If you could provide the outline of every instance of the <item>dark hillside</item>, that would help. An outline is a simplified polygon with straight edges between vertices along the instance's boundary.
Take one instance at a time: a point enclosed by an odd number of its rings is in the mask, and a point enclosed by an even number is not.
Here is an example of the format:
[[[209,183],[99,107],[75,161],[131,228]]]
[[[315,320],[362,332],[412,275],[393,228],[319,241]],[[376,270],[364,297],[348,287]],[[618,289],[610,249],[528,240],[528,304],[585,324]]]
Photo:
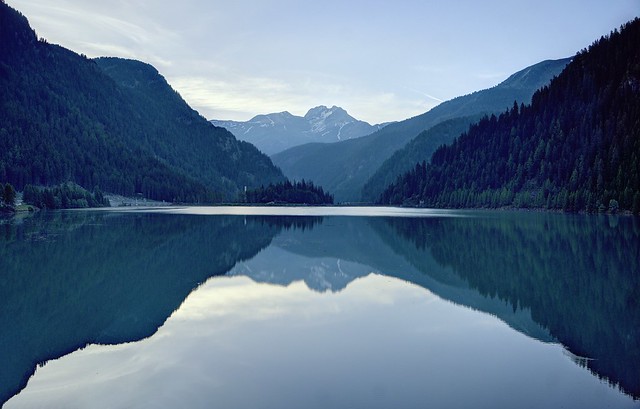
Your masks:
[[[513,206],[583,211],[628,209],[640,213],[640,41],[640,20],[636,19],[579,53],[558,78],[533,96],[531,106],[517,106],[497,117],[485,118],[449,146],[441,148],[435,152],[429,166],[416,165],[415,169],[401,177],[384,192],[380,199],[382,203],[421,203],[426,206],[449,207],[490,207]]]
[[[363,187],[362,199],[367,202],[375,202],[385,188],[396,180],[398,176],[412,169],[416,163],[429,162],[433,153],[442,145],[449,144],[472,124],[481,119],[481,115],[460,117],[444,121],[419,134],[404,147],[396,152],[380,166]]]
[[[52,185],[70,181],[89,189],[97,187],[104,191],[128,195],[140,193],[152,199],[175,201],[212,201],[233,197],[244,185],[255,186],[281,180],[282,176],[267,157],[248,144],[239,142],[227,131],[212,126],[196,112],[192,110],[153,68],[143,63],[116,59],[93,61],[61,47],[39,40],[24,16],[4,3],[0,2],[0,131],[0,180],[8,181],[20,190],[27,184]]]

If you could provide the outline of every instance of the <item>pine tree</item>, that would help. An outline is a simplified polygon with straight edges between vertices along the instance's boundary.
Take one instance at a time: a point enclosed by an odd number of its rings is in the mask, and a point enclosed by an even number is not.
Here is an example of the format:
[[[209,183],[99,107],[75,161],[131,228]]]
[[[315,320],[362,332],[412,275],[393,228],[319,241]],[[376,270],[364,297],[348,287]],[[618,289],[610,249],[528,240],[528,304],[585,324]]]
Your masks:
[[[16,197],[16,193],[14,187],[8,182],[4,185],[2,198],[5,205],[12,207],[16,206],[15,205]]]

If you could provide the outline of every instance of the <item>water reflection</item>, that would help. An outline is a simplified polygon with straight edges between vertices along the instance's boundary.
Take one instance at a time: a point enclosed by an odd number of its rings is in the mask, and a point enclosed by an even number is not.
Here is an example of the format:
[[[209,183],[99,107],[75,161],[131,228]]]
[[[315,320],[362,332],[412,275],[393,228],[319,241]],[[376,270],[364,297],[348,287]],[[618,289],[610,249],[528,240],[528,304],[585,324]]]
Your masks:
[[[354,407],[378,408],[401,407],[473,407],[487,403],[496,408],[531,407],[572,407],[589,408],[633,406],[631,402],[565,358],[559,345],[541,343],[512,330],[494,317],[449,303],[416,286],[377,274],[353,281],[341,292],[317,293],[298,282],[287,287],[258,284],[243,277],[214,278],[192,294],[155,336],[139,342],[109,347],[91,346],[40,369],[26,390],[8,403],[7,408],[32,407],[43,401],[54,407],[148,407],[301,408]]]
[[[599,376],[605,377],[633,396],[640,397],[640,287],[640,227],[637,219],[627,217],[563,215],[540,213],[521,213],[465,219],[422,219],[407,223],[399,218],[384,221],[400,238],[388,242],[415,266],[428,274],[433,271],[433,265],[423,265],[424,260],[433,257],[441,266],[450,266],[458,277],[485,297],[496,297],[507,302],[514,309],[530,309],[533,319],[567,347],[578,363],[586,366]],[[383,236],[387,237],[384,226],[376,225]]]
[[[588,368],[596,375],[604,378],[633,396],[640,397],[640,304],[640,227],[638,220],[630,217],[567,215],[541,213],[507,213],[473,212],[462,218],[333,218],[307,234],[294,231],[275,237],[271,247],[255,258],[239,264],[231,273],[248,275],[257,281],[284,285],[301,279],[311,288],[319,291],[344,289],[350,281],[373,272],[395,277],[421,286],[447,300],[495,315],[514,329],[544,342],[561,342],[567,349],[567,354],[575,363]],[[272,262],[285,268],[280,272]],[[339,234],[334,226],[340,226]]]
[[[586,404],[617,402],[582,365],[639,398],[637,364],[640,360],[639,280],[640,232],[636,219],[545,214],[469,213],[463,217],[400,218],[211,216],[170,214],[69,212],[47,214],[18,223],[2,225],[4,235],[0,239],[0,360],[0,399],[1,403],[22,388],[37,364],[58,357],[89,344],[115,344],[147,338],[167,321],[158,334],[140,343],[104,349],[95,346],[45,366],[14,402],[22,402],[31,390],[51,390],[67,360],[78,363],[66,368],[82,375],[64,386],[82,400],[83,393],[69,385],[100,384],[118,374],[130,384],[141,382],[139,394],[130,395],[126,407],[143,396],[172,390],[159,379],[145,381],[145,371],[179,371],[185,379],[165,382],[206,383],[207,394],[192,393],[191,399],[209,399],[235,406],[247,392],[230,386],[231,373],[256,382],[244,385],[273,398],[286,385],[273,382],[321,382],[324,392],[296,384],[300,390],[316,394],[324,406],[357,402],[349,394],[396,397],[403,392],[404,402],[420,402],[429,385],[439,385],[450,392],[454,383],[472,389],[471,376],[492,367],[492,394],[517,373],[534,372],[535,376],[520,376],[523,395],[544,391],[542,371],[558,372],[557,378],[573,382],[574,394],[589,397],[589,389],[614,400],[585,399]],[[447,343],[481,342],[441,356],[437,366],[428,352],[444,347],[435,341],[434,328],[451,331]],[[251,277],[254,282],[238,277],[211,280],[181,305],[185,297],[209,277],[222,274]],[[488,355],[480,366],[462,367],[455,354],[472,363],[471,352]],[[350,392],[331,383],[329,371],[354,375],[334,380],[352,383]],[[543,406],[562,401],[560,388],[545,401],[541,395],[531,399]],[[555,356],[553,364],[534,370],[525,355],[545,361]],[[519,405],[506,397],[485,396],[495,406]],[[339,365],[337,358],[364,366],[363,374]],[[504,345],[515,348],[511,368],[501,355]],[[399,370],[386,372],[367,365],[368,359]],[[499,340],[484,333],[488,328],[501,327]],[[408,379],[421,380],[422,389],[413,390]],[[471,401],[431,400],[427,402],[465,404]],[[221,360],[223,372],[206,372]],[[377,383],[365,376],[369,371],[379,376]],[[559,346],[546,342],[560,342],[568,349],[565,356]],[[474,310],[490,313],[508,326]],[[266,366],[278,376],[259,373]],[[358,405],[374,404],[374,399],[357,401]],[[86,374],[100,367],[97,379]],[[476,389],[474,399],[490,392]],[[420,308],[396,308],[409,302]],[[193,346],[185,356],[174,352]],[[98,407],[97,401],[87,401],[85,407]],[[279,354],[273,343],[286,345]],[[429,309],[437,303],[440,316]],[[458,330],[445,329],[449,320]],[[467,313],[471,319],[452,320]],[[126,357],[121,362],[108,352]],[[173,346],[148,347],[166,342]],[[138,364],[151,360],[152,367]]]
[[[0,245],[0,403],[21,389],[38,364],[63,355],[91,343],[112,344],[138,340],[151,335],[182,302],[191,291],[212,275],[225,274],[237,261],[249,258],[268,245],[279,229],[258,219],[251,220],[247,223],[241,218],[231,216],[214,218],[140,214],[121,214],[85,212],[41,213],[18,223],[5,223],[3,227],[5,233]]]

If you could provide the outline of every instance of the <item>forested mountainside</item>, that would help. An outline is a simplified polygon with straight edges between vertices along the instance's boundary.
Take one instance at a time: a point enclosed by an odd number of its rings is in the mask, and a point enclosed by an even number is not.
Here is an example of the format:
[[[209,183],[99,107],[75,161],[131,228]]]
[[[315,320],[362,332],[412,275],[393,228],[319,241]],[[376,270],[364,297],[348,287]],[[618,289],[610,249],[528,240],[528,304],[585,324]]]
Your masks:
[[[533,93],[561,72],[570,59],[541,62],[516,73],[495,87],[450,100],[439,105],[424,114],[402,121],[390,124],[373,134],[357,139],[329,144],[307,144],[292,148],[271,157],[274,162],[288,178],[310,180],[334,194],[337,202],[360,201],[363,186],[376,171],[394,152],[403,147],[420,133],[446,120],[485,113],[489,114],[502,112],[513,104],[514,100],[528,104]]]
[[[362,190],[362,201],[374,203],[386,187],[395,181],[397,177],[412,169],[415,163],[429,161],[434,151],[442,145],[449,144],[472,124],[480,120],[484,115],[479,115],[460,117],[444,121],[420,133],[403,148],[397,151],[381,165],[379,169],[374,173],[364,186]]]
[[[400,204],[404,203],[440,207],[491,207],[514,206],[583,211],[628,209],[640,213],[640,41],[640,20],[636,19],[580,52],[559,76],[533,96],[531,105],[514,106],[504,114],[483,119],[463,134],[450,146],[442,147],[435,152],[430,164],[418,164],[385,190],[380,199],[381,203]]]
[[[309,110],[303,117],[284,112],[258,115],[248,121],[235,121],[209,120],[212,124],[223,127],[233,133],[236,138],[251,143],[268,155],[272,155],[298,145],[314,142],[330,143],[357,138],[370,134],[381,128],[383,125],[375,126],[363,121],[355,119],[342,108],[335,106],[329,108],[325,106],[318,106]]]
[[[141,62],[111,58],[92,60],[38,38],[21,13],[0,2],[0,119],[0,180],[7,181],[20,190],[27,184],[46,185],[73,182],[89,189],[99,187],[102,191],[128,195],[141,194],[156,200],[197,202],[235,199],[236,195],[245,185],[252,187],[284,180],[283,176],[267,157],[250,144],[238,141],[226,130],[215,127],[189,107],[154,68]]]

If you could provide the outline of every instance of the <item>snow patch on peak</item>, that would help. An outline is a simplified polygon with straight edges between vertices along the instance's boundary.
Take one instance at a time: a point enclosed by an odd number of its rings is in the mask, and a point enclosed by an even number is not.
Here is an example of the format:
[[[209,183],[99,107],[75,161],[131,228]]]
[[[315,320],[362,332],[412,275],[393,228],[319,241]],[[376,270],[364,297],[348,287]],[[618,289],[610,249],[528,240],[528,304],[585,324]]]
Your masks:
[[[374,132],[376,128],[363,121],[359,121],[351,116],[341,107],[334,105],[329,108],[323,104],[309,110],[304,117],[295,115],[287,111],[257,115],[245,122],[223,121],[210,120],[212,124],[224,127],[231,131],[238,138],[252,143],[265,152],[271,154],[277,153],[294,146],[310,142],[318,142],[327,143],[356,138]]]
[[[275,125],[275,123],[271,117],[271,113],[267,115],[261,115],[254,117],[254,119],[250,122],[255,122],[258,126],[263,127],[271,127]]]
[[[273,127],[285,124],[289,121],[295,117],[287,111],[282,112],[258,115],[252,118],[248,123],[256,126],[263,127]]]
[[[318,117],[323,116],[327,116],[331,114],[338,107],[334,106],[331,108],[329,108],[324,105],[320,105],[309,110],[305,115],[305,119],[309,119]]]
[[[334,105],[330,108],[322,105],[308,111],[305,118],[311,126],[311,133],[319,133],[326,134],[325,130],[333,128],[340,128],[337,133],[347,124],[356,121],[343,109]],[[337,139],[340,139],[339,134]]]
[[[342,124],[341,124],[338,131],[337,135],[337,139],[340,140],[341,140],[341,133],[344,126],[352,122],[346,122]]]

